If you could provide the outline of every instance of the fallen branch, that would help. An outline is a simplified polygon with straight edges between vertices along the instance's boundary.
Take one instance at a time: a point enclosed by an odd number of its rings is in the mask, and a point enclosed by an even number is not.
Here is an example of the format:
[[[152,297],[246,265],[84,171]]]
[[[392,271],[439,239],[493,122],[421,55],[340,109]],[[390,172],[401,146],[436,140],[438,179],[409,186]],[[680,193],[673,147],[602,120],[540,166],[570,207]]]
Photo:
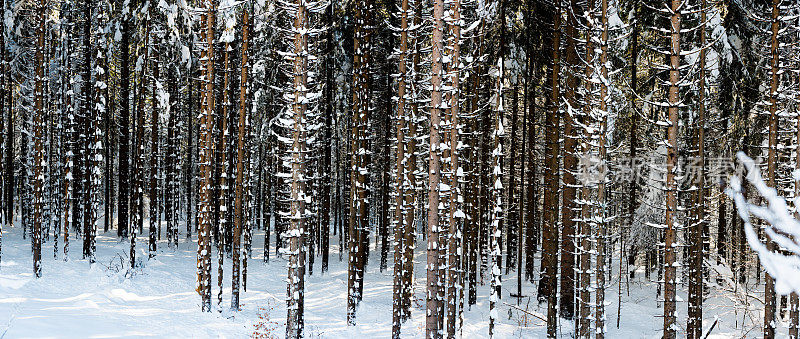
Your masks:
[[[703,339],[707,339],[715,327],[718,322],[719,318],[717,317],[715,317],[715,321],[703,337]]]
[[[521,308],[518,306],[506,303],[507,302],[503,302],[503,304],[510,307],[527,314],[541,320],[546,322],[547,320],[544,318],[543,317]]]

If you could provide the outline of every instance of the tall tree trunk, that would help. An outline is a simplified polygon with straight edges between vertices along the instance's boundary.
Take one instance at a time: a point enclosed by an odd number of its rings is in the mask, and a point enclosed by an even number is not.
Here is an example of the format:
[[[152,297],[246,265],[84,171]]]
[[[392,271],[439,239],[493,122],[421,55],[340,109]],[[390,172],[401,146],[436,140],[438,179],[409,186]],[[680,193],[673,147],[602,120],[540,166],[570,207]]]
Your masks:
[[[136,267],[136,242],[137,234],[143,232],[144,216],[144,183],[145,165],[146,157],[144,147],[145,147],[144,134],[145,112],[145,96],[147,79],[147,72],[150,68],[150,34],[151,28],[150,20],[146,19],[144,25],[142,63],[140,74],[139,90],[137,94],[137,104],[135,113],[136,119],[136,130],[134,147],[133,170],[133,182],[134,204],[132,218],[132,228],[130,240],[130,263],[131,267]],[[150,4],[147,6],[154,6]],[[77,168],[81,167],[79,164]]]
[[[331,159],[333,155],[333,142],[332,137],[335,97],[334,99],[335,88],[333,70],[333,29],[329,28],[326,32],[325,81],[325,104],[324,139],[326,143],[323,157],[322,198],[321,220],[322,224],[321,237],[321,253],[322,257],[321,268],[322,273],[327,272],[329,263],[329,249],[331,217],[331,182],[334,169],[331,165]],[[334,21],[334,17],[335,1],[331,1],[326,10],[325,18],[328,25],[333,27]]]
[[[242,13],[242,24],[241,66],[240,85],[238,135],[237,160],[235,191],[235,221],[233,237],[232,270],[232,287],[231,310],[239,310],[239,284],[240,274],[239,270],[240,260],[240,250],[241,232],[244,215],[244,208],[243,204],[244,196],[244,176],[245,136],[247,132],[247,108],[249,92],[248,93],[249,39],[249,9],[246,3]],[[246,254],[243,260],[247,260]]]
[[[152,54],[151,67],[152,71],[151,88],[151,141],[150,164],[149,203],[149,211],[148,215],[149,221],[149,241],[148,254],[150,258],[155,257],[157,248],[157,231],[160,239],[160,232],[161,226],[158,222],[159,207],[158,190],[159,144],[160,142],[159,111],[163,108],[159,107],[159,102],[157,84],[157,80],[159,76],[159,72],[158,53]],[[154,15],[152,5],[148,10],[152,18]]]
[[[305,229],[306,191],[304,180],[306,141],[305,123],[307,106],[306,100],[308,68],[308,23],[306,3],[304,0],[297,0],[296,15],[294,19],[294,37],[293,76],[292,105],[293,115],[292,142],[290,154],[291,159],[290,200],[290,218],[288,246],[290,255],[288,267],[287,310],[288,308],[286,338],[303,338],[304,321],[303,316],[304,282],[305,269],[304,246]]]
[[[681,51],[680,43],[681,21],[681,6],[684,2],[680,0],[671,0],[669,62],[668,117],[667,139],[666,198],[666,212],[665,219],[666,227],[664,237],[664,315],[663,338],[672,339],[676,336],[676,325],[675,321],[676,301],[676,249],[673,245],[676,241],[676,229],[674,216],[677,211],[675,168],[677,164],[677,146],[678,112],[680,104],[679,90]]]
[[[33,255],[33,273],[36,278],[40,278],[42,274],[41,261],[43,210],[44,178],[44,121],[45,113],[44,109],[45,53],[46,16],[47,0],[41,0],[35,9],[36,25],[35,74],[35,105],[34,128],[34,167],[33,222],[32,251]]]
[[[8,169],[9,164],[5,161],[6,155],[14,152],[8,146],[9,139],[12,139],[12,132],[2,136],[2,132],[6,130],[3,124],[7,124],[11,128],[13,125],[10,114],[11,108],[6,106],[6,98],[8,78],[6,56],[5,31],[5,26],[0,27],[0,133],[3,139],[0,139],[0,147],[5,146],[0,154],[3,159],[0,159],[0,172],[3,176],[3,182],[2,191],[0,191],[0,197],[2,197],[2,203],[0,203],[0,214],[3,214],[4,218],[0,223],[0,264],[2,260],[2,249],[3,229],[4,223],[10,227],[12,223],[12,219],[11,209],[7,207],[11,201],[7,192],[10,188],[9,181],[10,177]],[[0,0],[0,10],[5,11],[5,0]],[[3,121],[6,117],[5,112],[8,112],[8,121]],[[54,242],[57,252],[57,238]]]
[[[107,115],[106,101],[107,89],[107,82],[104,44],[106,40],[101,29],[96,29],[100,45],[95,53],[94,80],[93,104],[87,112],[90,112],[89,133],[86,138],[90,138],[89,161],[91,171],[89,176],[90,208],[89,216],[90,222],[89,231],[91,232],[89,246],[89,258],[92,264],[95,260],[97,223],[100,210],[100,197],[102,186],[102,179],[101,162],[102,156],[108,148],[108,143],[103,141],[104,135],[104,120]],[[94,19],[100,25],[104,20],[104,11],[102,7],[98,7]]]
[[[504,106],[503,98],[504,82],[504,55],[500,53],[496,68],[496,88],[494,96],[496,101],[492,102],[493,118],[492,144],[493,150],[492,155],[490,191],[492,206],[489,211],[490,235],[490,250],[492,258],[489,305],[489,338],[493,338],[495,324],[499,317],[497,303],[501,297],[501,266],[500,259],[502,255],[499,240],[502,237],[500,223],[503,214],[502,191],[502,180],[503,176],[502,163],[502,139],[504,132],[502,121]],[[504,16],[502,9],[500,14]]]
[[[370,94],[369,82],[370,70],[368,12],[371,2],[365,1],[355,9],[355,28],[353,66],[353,116],[351,140],[352,144],[352,164],[350,192],[351,198],[348,237],[349,248],[348,273],[348,309],[347,313],[348,325],[355,325],[355,313],[358,305],[362,298],[364,270],[367,253],[369,208],[367,199],[369,174],[368,141]]]
[[[584,182],[581,189],[581,199],[587,202],[581,205],[581,218],[579,236],[580,245],[578,249],[579,265],[578,276],[578,289],[579,315],[577,321],[578,337],[588,337],[590,333],[591,313],[591,280],[592,270],[591,265],[592,249],[590,217],[589,211],[590,191],[590,186],[588,182]],[[590,80],[594,77],[594,69],[596,62],[594,33],[596,20],[595,15],[596,0],[588,0],[586,16],[585,20],[588,24],[586,48],[586,66],[584,78]],[[593,106],[592,98],[588,97],[583,110],[582,123],[586,124],[591,118]],[[583,157],[589,156],[589,143],[588,137],[583,139],[581,146]],[[584,81],[584,91],[590,95],[595,91],[594,82],[590,81]]]
[[[780,77],[780,56],[778,36],[780,31],[780,10],[781,0],[772,0],[771,27],[770,54],[770,68],[769,121],[768,150],[768,185],[773,188],[777,188],[776,184],[777,156],[778,114],[777,109],[779,93]],[[765,277],[764,318],[764,338],[774,338],[775,334],[775,320],[776,298],[774,287],[774,279],[767,273]],[[774,251],[776,245],[767,237],[767,250]]]
[[[564,95],[568,104],[564,117],[564,127],[562,156],[564,164],[561,216],[560,269],[560,316],[566,319],[572,319],[575,311],[574,301],[575,297],[575,256],[576,250],[575,246],[576,236],[575,224],[576,196],[576,179],[574,174],[577,168],[577,137],[572,107],[578,108],[578,104],[575,92],[578,84],[577,72],[567,72],[566,85]],[[566,43],[565,54],[566,67],[577,68],[578,59],[577,50],[578,28],[577,15],[580,11],[577,0],[570,0],[570,7],[565,32]]]
[[[84,164],[83,175],[83,200],[80,207],[83,211],[83,258],[89,258],[90,262],[94,262],[92,249],[94,242],[94,208],[92,200],[93,194],[91,182],[91,175],[89,169],[94,160],[92,149],[96,143],[92,139],[93,130],[92,125],[94,118],[91,77],[92,73],[92,61],[93,57],[92,52],[91,42],[92,5],[92,1],[83,1],[83,17],[85,18],[83,28],[83,47],[82,101],[82,123],[79,128],[83,137],[82,144],[82,158],[81,163]]]
[[[508,188],[506,192],[507,198],[506,202],[507,206],[505,218],[507,222],[504,223],[506,238],[505,248],[506,252],[505,274],[515,265],[516,257],[516,230],[518,223],[517,207],[518,203],[517,199],[516,188],[517,175],[516,170],[517,146],[518,122],[518,76],[516,79],[512,78],[511,81],[517,81],[509,85],[510,103],[511,108],[506,111],[510,111],[510,133],[507,139],[508,147]]]
[[[410,156],[406,155],[406,140],[405,131],[411,119],[410,110],[406,111],[406,99],[411,96],[407,94],[407,86],[409,75],[406,64],[409,60],[409,15],[410,9],[409,0],[401,0],[400,11],[400,46],[398,60],[398,79],[396,111],[397,111],[396,134],[397,144],[396,148],[395,179],[395,185],[397,190],[395,212],[393,224],[394,228],[393,232],[395,244],[394,252],[393,285],[393,302],[392,337],[396,339],[400,337],[401,324],[404,319],[403,298],[403,293],[405,285],[404,274],[405,263],[403,262],[405,249],[407,212],[409,214],[408,198],[413,196],[413,192],[408,192],[407,186],[415,179],[408,177],[408,169],[414,166],[408,163]]]
[[[198,248],[197,266],[198,272],[198,283],[197,290],[202,300],[201,309],[205,312],[211,312],[211,262],[210,253],[211,249],[210,238],[213,219],[211,213],[211,177],[213,162],[213,145],[214,141],[213,124],[214,96],[214,14],[216,7],[214,0],[205,0],[202,15],[202,39],[200,44],[202,55],[200,59],[201,65],[201,77],[202,91],[200,124],[201,138],[199,148],[199,170],[202,176],[198,193],[199,197]]]
[[[165,183],[166,189],[164,193],[164,212],[167,223],[167,232],[168,246],[172,248],[177,248],[178,238],[177,211],[180,205],[180,193],[178,157],[178,149],[180,141],[176,135],[181,132],[176,130],[176,123],[178,115],[178,109],[177,105],[179,93],[178,92],[178,80],[171,71],[168,82],[170,98],[170,107],[167,125],[167,148],[164,161],[165,175]]]
[[[793,339],[798,339],[798,322],[800,322],[800,305],[797,292],[793,292],[790,296],[789,304],[789,337]],[[796,129],[796,133],[794,142],[796,146],[800,144],[800,115],[797,115],[795,123]],[[795,153],[795,171],[800,171],[800,149],[796,149]],[[800,182],[796,180],[794,181],[794,198],[797,199],[800,195]],[[795,203],[795,212],[794,214],[795,218],[800,217],[800,210],[796,209],[798,207]],[[800,86],[800,76],[797,80]],[[800,111],[800,107],[796,107],[796,110]]]
[[[693,185],[694,186],[691,223],[688,228],[690,259],[688,298],[687,338],[700,339],[703,333],[702,325],[703,303],[703,280],[704,244],[703,229],[705,225],[705,128],[706,72],[706,41],[705,37],[706,21],[706,0],[700,0],[700,10],[699,44],[700,46],[699,59],[697,111],[697,119],[694,138],[697,150],[697,161],[700,166],[700,172],[695,174]]]
[[[551,93],[547,99],[548,110],[546,116],[545,147],[545,164],[546,168],[545,179],[544,214],[544,227],[542,231],[542,245],[543,251],[541,264],[542,272],[538,290],[539,301],[547,301],[547,329],[548,337],[556,337],[557,316],[556,312],[557,294],[558,241],[559,237],[558,219],[559,191],[559,141],[560,137],[559,118],[559,106],[561,98],[559,89],[560,71],[561,9],[557,2],[552,12],[553,28],[550,47],[551,57],[549,80]]]
[[[631,93],[630,98],[630,124],[628,137],[629,139],[629,159],[637,159],[637,133],[639,108],[636,101],[638,93],[638,71],[639,39],[640,25],[638,22],[633,25],[631,35],[631,49],[630,56],[631,60],[630,67],[630,89]],[[636,210],[638,206],[637,195],[637,177],[632,175],[628,184],[628,193],[626,227],[630,228],[634,225]],[[640,13],[639,1],[634,10],[636,14]],[[635,264],[635,255],[632,259],[631,264]],[[627,230],[623,229],[623,236],[625,236]],[[630,271],[631,279],[635,271]],[[618,313],[618,323],[620,316]]]
[[[530,282],[534,282],[535,261],[534,256],[537,249],[538,235],[538,223],[539,219],[538,210],[538,201],[539,197],[538,192],[539,187],[538,178],[536,174],[537,166],[536,147],[538,138],[537,131],[538,116],[537,91],[539,87],[539,82],[540,58],[536,54],[537,49],[531,48],[530,51],[531,58],[529,71],[531,78],[531,82],[528,88],[529,94],[529,99],[528,113],[529,117],[528,160],[526,175],[527,176],[526,219],[528,219],[525,235],[526,239],[525,250],[525,273],[526,279]]]
[[[597,213],[594,219],[599,221],[595,231],[597,241],[595,251],[597,253],[596,264],[595,328],[595,339],[604,339],[606,330],[605,297],[606,273],[607,222],[609,215],[609,209],[606,199],[606,180],[605,173],[600,173],[597,195]],[[608,0],[601,0],[600,22],[601,26],[599,69],[600,73],[599,113],[600,118],[599,125],[599,160],[601,171],[605,166],[607,151],[606,147],[607,137],[608,104],[610,100],[608,96],[609,90],[607,84],[609,83],[608,60],[607,54],[609,25],[608,20]]]
[[[445,157],[443,167],[448,167],[448,172],[442,176],[447,179],[449,187],[447,194],[449,211],[447,211],[448,231],[446,238],[448,256],[446,264],[448,268],[447,277],[447,302],[446,306],[447,332],[447,338],[456,338],[456,316],[461,314],[458,308],[463,283],[461,278],[462,232],[462,227],[465,215],[462,209],[461,203],[464,199],[461,195],[460,184],[463,180],[463,170],[460,166],[458,148],[461,143],[459,122],[461,92],[460,83],[462,59],[460,54],[461,40],[461,0],[451,0],[448,13],[450,14],[447,20],[450,45],[444,53],[448,53],[447,73],[445,83],[449,88],[444,99],[449,101],[447,106],[445,128],[448,135],[446,136],[448,148],[444,150]]]
[[[119,153],[118,161],[119,165],[118,184],[119,190],[117,213],[118,236],[127,238],[129,231],[129,209],[130,175],[129,171],[130,157],[130,74],[131,67],[130,44],[131,33],[130,31],[131,19],[129,14],[123,14],[121,25],[120,60],[120,87],[119,92],[120,110]],[[129,12],[129,9],[123,9],[122,12]],[[68,226],[65,222],[64,229],[66,230]]]
[[[418,152],[417,145],[417,132],[420,107],[419,89],[422,82],[419,74],[421,55],[420,51],[421,41],[425,38],[416,32],[411,41],[411,75],[407,82],[410,86],[410,116],[407,122],[408,130],[407,134],[408,138],[407,148],[404,153],[409,157],[406,166],[407,179],[410,184],[407,188],[405,202],[409,209],[406,213],[406,218],[404,227],[403,272],[402,310],[403,308],[402,320],[407,320],[411,315],[412,302],[414,287],[414,263],[416,232],[415,224],[422,192],[421,176],[423,171],[417,169]],[[415,7],[413,21],[413,27],[420,27],[422,20],[422,1],[414,1]]]
[[[186,210],[186,236],[187,240],[191,240],[192,232],[197,226],[197,222],[195,213],[194,192],[195,183],[196,179],[195,174],[195,165],[193,160],[195,155],[196,141],[193,136],[195,131],[194,116],[195,103],[193,94],[200,91],[200,82],[192,79],[192,75],[196,74],[197,70],[193,66],[189,72],[191,74],[187,79],[188,93],[188,97],[186,111],[187,135],[188,136],[186,154]],[[203,102],[203,95],[200,93],[200,102]],[[195,84],[198,84],[198,90],[195,90]]]
[[[104,218],[103,229],[104,233],[108,231],[111,226],[113,210],[112,204],[113,188],[113,160],[111,157],[111,128],[113,112],[113,103],[110,97],[113,90],[109,90],[111,79],[110,70],[111,62],[107,56],[107,46],[101,45],[98,54],[102,55],[104,67],[103,72],[100,76],[105,85],[101,90],[103,99],[105,103],[103,107],[102,117],[103,131],[103,159],[104,163],[103,178],[103,192]],[[107,44],[109,40],[104,36],[102,41]],[[102,12],[98,16],[103,15]]]
[[[473,131],[478,135],[471,138],[471,145],[469,149],[472,156],[471,171],[475,184],[472,188],[475,194],[471,194],[474,206],[471,218],[467,219],[473,229],[469,238],[472,247],[469,251],[468,263],[471,267],[469,275],[468,305],[475,305],[477,301],[477,286],[479,273],[483,268],[482,238],[487,225],[489,197],[488,193],[489,187],[488,166],[488,147],[485,141],[489,139],[488,133],[490,121],[489,110],[485,110],[480,99],[482,94],[480,81],[486,77],[486,65],[479,62],[472,71],[471,87],[471,112],[476,116],[473,120]],[[473,49],[473,59],[483,55],[485,44],[486,19],[479,17],[477,45]]]
[[[226,42],[224,46],[222,70],[223,74],[223,82],[221,92],[221,116],[218,116],[217,121],[219,124],[219,139],[216,149],[220,161],[217,167],[220,174],[218,185],[216,188],[219,200],[219,208],[216,227],[217,231],[216,246],[218,254],[218,285],[219,289],[217,302],[221,312],[223,286],[224,248],[229,245],[229,240],[227,236],[228,230],[228,200],[229,196],[228,184],[227,180],[229,171],[227,158],[229,145],[228,145],[230,106],[229,92],[230,80],[230,43]]]
[[[428,172],[429,176],[427,223],[428,230],[427,235],[427,258],[426,275],[427,279],[426,310],[426,339],[441,338],[443,334],[443,320],[444,302],[440,297],[442,293],[444,278],[441,274],[440,267],[444,265],[441,261],[441,226],[439,221],[440,211],[440,174],[441,154],[444,147],[441,134],[443,93],[442,94],[443,80],[441,74],[443,73],[444,41],[444,0],[434,0],[433,21],[431,79],[431,98],[429,143],[430,147]]]
[[[380,259],[379,268],[380,272],[384,272],[388,266],[388,255],[389,247],[388,240],[389,226],[391,222],[390,203],[391,159],[391,155],[390,136],[392,127],[391,116],[393,112],[392,87],[392,73],[390,63],[386,63],[383,68],[384,69],[385,85],[384,95],[385,113],[382,120],[382,139],[380,149],[382,160],[380,166],[381,187],[380,194],[380,213],[378,223],[379,232],[376,238],[376,248],[378,239],[380,237]],[[394,46],[392,40],[388,44]]]

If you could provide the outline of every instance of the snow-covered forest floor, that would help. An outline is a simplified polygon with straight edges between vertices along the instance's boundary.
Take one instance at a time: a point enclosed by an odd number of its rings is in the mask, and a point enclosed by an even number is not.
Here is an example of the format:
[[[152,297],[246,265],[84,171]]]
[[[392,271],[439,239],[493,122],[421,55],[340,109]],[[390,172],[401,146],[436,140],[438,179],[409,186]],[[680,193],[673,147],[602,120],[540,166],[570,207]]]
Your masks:
[[[253,257],[248,264],[247,291],[242,293],[242,311],[230,312],[230,272],[228,257],[225,263],[222,312],[200,313],[200,298],[195,291],[196,244],[182,238],[178,250],[169,249],[162,241],[156,258],[147,260],[145,238],[139,237],[138,256],[144,263],[130,276],[126,266],[129,243],[119,241],[114,233],[98,234],[97,263],[91,266],[81,258],[81,240],[71,238],[69,261],[64,262],[61,250],[58,260],[53,260],[53,241],[47,242],[43,254],[43,274],[41,279],[33,279],[29,240],[23,240],[21,228],[4,229],[0,273],[0,338],[54,337],[85,338],[150,337],[204,338],[208,337],[243,338],[259,334],[268,338],[282,338],[285,330],[286,261],[273,255],[269,263],[262,262],[263,232],[255,233]],[[319,275],[319,258],[315,263],[314,274],[307,278],[305,304],[306,336],[310,338],[389,338],[391,331],[392,288],[391,261],[385,273],[379,270],[379,251],[372,250],[365,281],[364,297],[357,314],[357,327],[346,326],[346,296],[347,264],[339,261],[337,239],[332,239],[330,269],[325,275]],[[618,266],[615,258],[612,284],[607,290],[608,338],[661,338],[662,310],[656,306],[656,282],[646,280],[641,271],[628,283],[623,282],[622,310],[620,328],[616,327],[618,296]],[[710,288],[704,311],[704,332],[719,318],[709,338],[760,337],[762,287],[751,285],[734,289],[724,282]],[[499,338],[539,338],[545,335],[544,322],[502,304],[497,332]],[[403,327],[403,337],[424,337],[424,246],[417,246],[415,299],[412,317]],[[463,338],[488,337],[488,286],[479,286],[478,303],[464,314]],[[508,295],[516,292],[516,272],[504,275],[502,302],[516,305],[518,300]],[[537,306],[534,298],[522,298],[520,305],[535,314],[543,316],[546,310]],[[678,302],[678,325],[686,326],[686,303]],[[570,337],[571,323],[561,318],[559,330],[563,337]],[[535,285],[524,283],[523,295],[535,294]],[[679,300],[686,300],[685,285],[679,285]],[[217,297],[215,257],[213,300]],[[786,326],[780,323],[778,335],[786,333]]]

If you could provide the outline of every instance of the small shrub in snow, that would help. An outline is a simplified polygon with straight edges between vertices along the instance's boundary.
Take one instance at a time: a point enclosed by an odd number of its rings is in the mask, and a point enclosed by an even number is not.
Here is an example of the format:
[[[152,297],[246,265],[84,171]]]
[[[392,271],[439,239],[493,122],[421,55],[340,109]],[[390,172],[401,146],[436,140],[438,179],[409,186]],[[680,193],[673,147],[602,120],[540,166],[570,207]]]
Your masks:
[[[274,310],[275,306],[272,301],[268,301],[266,306],[259,306],[257,313],[258,319],[256,322],[254,330],[250,338],[261,339],[268,339],[279,338],[278,332],[279,324],[275,321],[271,320],[270,315]]]

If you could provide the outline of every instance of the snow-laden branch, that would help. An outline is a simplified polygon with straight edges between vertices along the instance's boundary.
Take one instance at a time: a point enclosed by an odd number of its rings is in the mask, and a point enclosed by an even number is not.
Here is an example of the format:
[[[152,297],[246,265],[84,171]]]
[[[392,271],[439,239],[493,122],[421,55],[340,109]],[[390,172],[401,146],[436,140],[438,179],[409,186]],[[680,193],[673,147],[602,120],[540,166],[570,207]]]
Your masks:
[[[740,178],[736,176],[731,177],[731,185],[725,192],[734,200],[739,216],[743,219],[746,238],[750,246],[758,255],[764,268],[775,280],[775,289],[778,294],[785,295],[795,292],[800,293],[800,242],[800,222],[793,216],[784,198],[779,196],[774,188],[767,186],[756,163],[742,152],[738,152],[737,157],[744,166],[748,173],[746,179],[754,187],[756,192],[768,203],[764,206],[752,204],[746,200],[742,192],[742,183]],[[768,241],[773,241],[777,245],[774,249],[766,244],[757,234],[751,221],[751,215],[766,221],[765,230]]]

